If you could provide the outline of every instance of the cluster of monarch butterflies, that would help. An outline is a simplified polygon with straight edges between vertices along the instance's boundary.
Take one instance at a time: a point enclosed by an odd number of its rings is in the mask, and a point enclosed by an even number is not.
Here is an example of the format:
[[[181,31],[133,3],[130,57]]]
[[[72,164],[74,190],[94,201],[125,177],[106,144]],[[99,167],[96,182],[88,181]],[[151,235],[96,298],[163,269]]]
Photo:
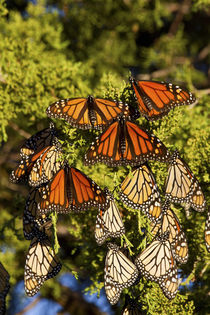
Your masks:
[[[173,107],[183,105],[195,103],[195,97],[184,88],[170,84],[151,81],[138,81],[130,79],[139,109],[138,110],[119,101],[92,97],[67,99],[57,101],[47,108],[47,115],[52,118],[64,118],[71,126],[81,129],[96,129],[104,131],[90,147],[84,156],[84,165],[91,165],[99,162],[111,166],[129,165],[134,167],[132,171],[123,181],[120,188],[120,197],[123,203],[135,209],[140,209],[150,220],[154,241],[134,260],[114,243],[107,243],[108,251],[105,262],[105,289],[108,300],[112,304],[117,304],[123,289],[135,284],[139,281],[141,275],[159,284],[168,299],[175,298],[178,288],[177,263],[186,263],[188,256],[188,249],[186,239],[177,217],[170,207],[171,203],[185,203],[201,213],[205,208],[205,200],[200,185],[185,161],[180,157],[178,152],[170,153],[160,139],[134,122],[139,116],[139,112],[149,120],[156,120],[167,114]],[[12,172],[10,178],[15,183],[27,183],[31,188],[26,204],[23,217],[23,229],[25,238],[31,241],[25,265],[25,290],[28,296],[32,296],[38,292],[43,282],[59,273],[61,265],[52,247],[50,240],[50,232],[51,220],[48,215],[51,212],[64,213],[86,211],[92,207],[97,207],[99,211],[96,220],[95,235],[96,241],[99,245],[103,244],[108,237],[121,237],[125,232],[125,228],[113,196],[107,188],[103,190],[91,179],[79,170],[69,165],[67,161],[63,161],[61,144],[56,136],[56,131],[52,122],[49,127],[39,132],[26,141],[20,150],[21,160],[16,168]],[[160,194],[153,175],[147,163],[148,160],[165,162],[169,164],[165,188],[165,203],[161,201]],[[209,220],[205,233],[207,242],[209,245]],[[125,309],[134,309],[126,305]],[[123,314],[133,314],[128,311]]]

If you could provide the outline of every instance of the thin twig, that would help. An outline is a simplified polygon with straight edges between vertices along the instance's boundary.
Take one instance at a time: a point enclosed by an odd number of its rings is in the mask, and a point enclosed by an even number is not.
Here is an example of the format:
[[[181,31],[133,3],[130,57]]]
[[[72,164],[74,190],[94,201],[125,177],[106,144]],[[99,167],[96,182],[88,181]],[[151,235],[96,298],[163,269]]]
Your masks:
[[[205,59],[210,53],[210,44],[206,46],[200,51],[200,53],[198,55],[197,60],[199,61]]]
[[[33,299],[33,302],[28,305],[21,311],[15,314],[16,315],[21,315],[25,314],[25,313],[33,308],[41,299],[42,298],[38,296],[34,301]]]
[[[169,30],[168,34],[173,36],[174,35],[175,35],[178,29],[180,24],[182,21],[184,17],[189,11],[190,6],[191,4],[191,0],[185,0],[180,6],[175,17],[175,18],[172,23],[169,29]]]
[[[21,128],[20,129],[18,125],[11,121],[9,124],[11,128],[18,132],[19,134],[25,138],[27,138],[31,137],[31,134],[30,134],[22,129]]]

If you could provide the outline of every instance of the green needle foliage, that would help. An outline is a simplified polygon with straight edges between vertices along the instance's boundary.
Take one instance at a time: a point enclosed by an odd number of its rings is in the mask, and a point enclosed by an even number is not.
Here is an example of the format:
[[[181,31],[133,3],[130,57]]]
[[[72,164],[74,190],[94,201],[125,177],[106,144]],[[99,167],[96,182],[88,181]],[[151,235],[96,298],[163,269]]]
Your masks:
[[[131,104],[134,102],[128,81],[131,69],[138,74],[138,79],[149,79],[162,80],[185,84],[198,97],[198,103],[192,106],[177,108],[162,119],[152,123],[141,117],[137,121],[160,138],[169,150],[178,149],[198,179],[209,203],[208,186],[209,129],[208,112],[210,100],[208,63],[210,59],[208,19],[209,19],[209,0],[179,1],[114,0],[104,1],[88,0],[76,1],[68,0],[56,2],[40,0],[35,4],[19,1],[12,1],[7,4],[0,0],[0,140],[1,144],[0,163],[1,178],[0,215],[0,260],[6,267],[11,277],[11,288],[23,278],[25,260],[29,244],[23,237],[22,226],[22,218],[28,187],[9,183],[9,174],[19,158],[19,149],[24,140],[31,135],[48,126],[50,120],[46,116],[45,110],[51,103],[63,98],[95,96],[118,98]],[[183,281],[180,286],[180,291],[174,300],[168,301],[157,284],[141,279],[132,291],[139,299],[146,314],[207,314],[209,309],[207,302],[209,287],[209,256],[204,244],[204,228],[206,213],[199,213],[192,210],[187,218],[183,206],[171,206],[179,218],[187,237],[189,248],[189,259],[186,265],[179,266],[180,275]],[[83,166],[83,157],[90,144],[100,132],[94,131],[83,131],[72,128],[64,121],[54,120],[64,147],[66,157],[72,165],[78,168],[93,179],[103,188],[107,186],[111,191],[115,189],[114,195],[122,215],[126,230],[125,238],[115,240],[119,245],[125,241],[134,257],[151,241],[149,221],[142,213],[127,207],[120,202],[118,195],[119,186],[131,167],[108,167],[100,163],[90,167]],[[64,215],[59,215],[56,227],[56,216],[53,215],[55,247],[63,264],[63,271],[70,271],[77,277],[83,278],[88,275],[93,284],[85,290],[99,293],[103,285],[105,255],[107,251],[106,245],[98,247],[94,238],[94,227],[97,210],[90,210],[85,213]],[[48,280],[41,289],[42,296],[49,297],[57,301],[61,300],[61,288],[56,280]],[[167,172],[167,165],[153,161],[151,165],[164,200],[164,182]],[[122,295],[121,306],[125,292],[132,296],[130,289],[125,289]],[[120,315],[120,308],[114,306],[115,313]],[[53,296],[49,294],[53,287]]]

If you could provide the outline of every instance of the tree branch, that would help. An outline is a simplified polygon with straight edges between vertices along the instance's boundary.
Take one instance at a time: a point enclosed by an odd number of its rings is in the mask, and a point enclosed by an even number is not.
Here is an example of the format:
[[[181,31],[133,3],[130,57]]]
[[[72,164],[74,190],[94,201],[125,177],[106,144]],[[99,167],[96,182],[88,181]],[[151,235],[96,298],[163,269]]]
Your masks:
[[[32,309],[33,309],[33,308],[41,299],[41,298],[39,295],[35,300],[31,301],[33,302],[28,305],[21,311],[15,314],[16,315],[22,315],[26,313],[28,311]]]
[[[190,6],[191,4],[191,0],[185,0],[180,6],[175,17],[175,18],[172,23],[169,29],[169,30],[168,34],[173,36],[174,35],[175,35],[178,29],[180,24],[182,21],[184,17],[189,11]]]
[[[67,287],[60,284],[61,289],[61,293],[59,299],[58,297],[53,295],[51,290],[48,291],[46,297],[55,301],[61,305],[64,309],[64,311],[68,312],[72,315],[104,315],[107,313],[102,312],[93,304],[85,301],[80,293],[73,291]]]

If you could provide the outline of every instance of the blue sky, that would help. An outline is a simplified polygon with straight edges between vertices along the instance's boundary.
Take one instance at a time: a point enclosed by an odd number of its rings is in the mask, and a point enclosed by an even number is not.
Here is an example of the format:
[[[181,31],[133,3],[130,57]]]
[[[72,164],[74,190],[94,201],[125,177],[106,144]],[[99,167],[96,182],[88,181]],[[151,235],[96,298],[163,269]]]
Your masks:
[[[80,292],[80,293],[87,302],[95,304],[101,311],[109,315],[113,315],[115,313],[111,309],[109,302],[107,300],[104,290],[102,290],[99,299],[96,293],[92,295],[88,294],[83,294],[82,292],[90,283],[89,279],[82,282],[77,281],[74,276],[69,273],[65,273],[60,276],[59,281],[60,283],[74,291]],[[22,281],[17,284],[12,293],[12,299],[9,308],[8,314],[11,315],[15,314],[23,310],[24,308],[35,300],[39,294],[38,292],[34,297],[26,297],[24,289],[24,282]],[[50,315],[55,315],[63,309],[59,304],[50,300],[44,298],[33,307],[33,308],[23,314],[26,315],[49,315],[49,309],[50,311]]]

